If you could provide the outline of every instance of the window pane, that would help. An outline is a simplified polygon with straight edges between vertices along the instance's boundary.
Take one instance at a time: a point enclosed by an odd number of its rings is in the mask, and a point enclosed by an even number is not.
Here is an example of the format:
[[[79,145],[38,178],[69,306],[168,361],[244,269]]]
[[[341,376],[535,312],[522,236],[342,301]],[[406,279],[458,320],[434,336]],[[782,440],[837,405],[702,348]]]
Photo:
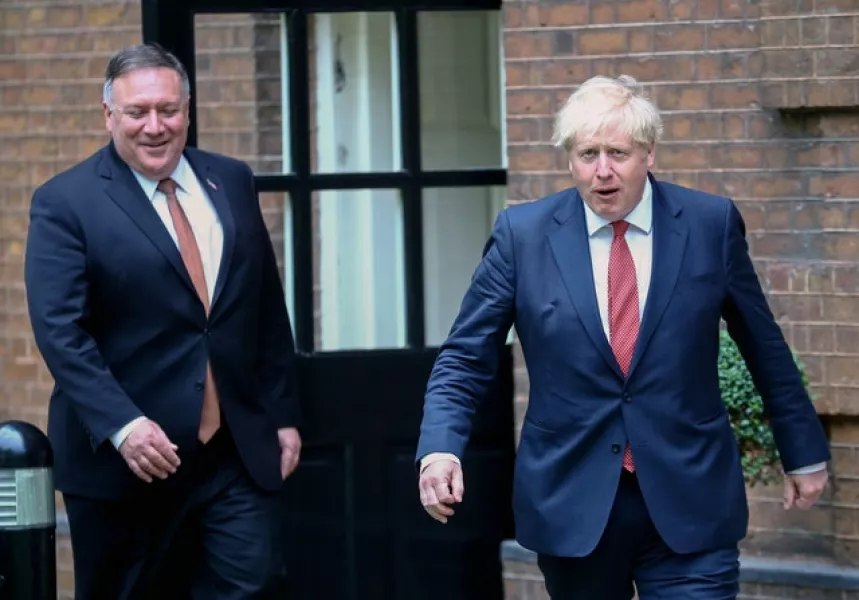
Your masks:
[[[325,191],[314,194],[317,247],[314,274],[319,289],[316,346],[320,350],[396,348],[405,346],[405,300],[402,216],[402,202],[399,190],[352,190],[348,191]]]
[[[288,77],[286,73],[286,20],[282,14],[204,14],[195,16],[196,78],[198,145],[201,149],[223,153],[249,162],[256,173],[282,173],[291,171],[289,152]]]
[[[426,346],[438,346],[444,341],[457,314],[473,273],[481,258],[483,249],[498,213],[506,204],[506,187],[471,187],[467,188],[435,188],[423,190],[423,207],[425,315]]]
[[[290,195],[286,193],[265,192],[259,194],[260,203],[266,225],[269,232],[276,256],[284,290],[287,305],[293,330],[295,325],[293,271],[294,259],[292,245],[292,211]]]
[[[347,172],[396,171],[400,165],[400,146],[398,76],[395,20],[392,13],[368,13],[313,14],[311,22],[310,90],[313,142],[312,171],[324,173]]]
[[[429,170],[505,166],[503,87],[499,12],[458,12],[423,12],[418,15],[420,103],[423,168]]]

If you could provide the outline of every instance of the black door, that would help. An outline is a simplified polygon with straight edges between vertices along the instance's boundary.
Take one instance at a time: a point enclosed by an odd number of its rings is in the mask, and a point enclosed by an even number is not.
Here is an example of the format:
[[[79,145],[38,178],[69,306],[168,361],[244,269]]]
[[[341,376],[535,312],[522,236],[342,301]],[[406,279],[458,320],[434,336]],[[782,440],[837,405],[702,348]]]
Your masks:
[[[302,464],[285,486],[283,501],[290,600],[502,600],[500,541],[512,535],[510,500],[514,452],[513,373],[510,346],[503,348],[497,385],[481,406],[465,463],[466,500],[446,527],[431,520],[420,506],[414,457],[425,387],[438,347],[467,282],[462,275],[475,267],[487,231],[469,237],[465,221],[480,222],[487,191],[507,184],[502,160],[485,160],[487,150],[503,156],[503,145],[479,128],[484,109],[504,121],[498,98],[470,96],[470,109],[454,110],[456,88],[494,68],[474,57],[475,49],[497,38],[471,38],[473,26],[498,16],[501,1],[317,0],[143,0],[144,40],[158,42],[175,53],[188,68],[192,86],[190,144],[206,149],[207,127],[220,127],[240,156],[249,138],[256,141],[254,167],[261,197],[278,225],[282,222],[284,277],[300,357],[298,372],[306,420]],[[201,52],[200,21],[208,15],[227,16],[205,33],[211,46],[236,40],[244,29],[231,28],[229,15],[234,15],[261,39],[255,61],[238,50],[230,66],[215,67]],[[248,78],[258,104],[248,107],[240,92],[224,94],[231,81]],[[279,71],[282,93],[278,115],[272,116],[274,92],[264,73]],[[427,77],[424,65],[447,53],[451,60]],[[211,115],[220,109],[255,121],[238,123]],[[266,62],[280,58],[280,70]],[[210,69],[222,77],[203,78]],[[290,218],[281,221],[284,203]],[[258,70],[249,76],[245,64]]]

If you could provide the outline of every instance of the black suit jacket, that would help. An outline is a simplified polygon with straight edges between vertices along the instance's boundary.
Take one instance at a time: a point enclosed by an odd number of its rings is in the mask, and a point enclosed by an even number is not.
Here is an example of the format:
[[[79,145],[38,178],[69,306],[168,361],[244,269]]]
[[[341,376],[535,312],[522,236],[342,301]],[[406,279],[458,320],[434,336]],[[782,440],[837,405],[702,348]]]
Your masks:
[[[49,180],[36,191],[32,200],[25,272],[29,309],[36,342],[55,381],[49,409],[48,434],[55,451],[55,483],[59,491],[94,498],[120,498],[143,491],[145,485],[131,471],[108,438],[133,418],[143,415],[156,421],[179,448],[180,459],[190,457],[196,449],[206,361],[210,359],[223,413],[246,469],[261,488],[275,491],[281,484],[277,428],[299,425],[300,411],[292,373],[294,353],[292,335],[273,249],[261,214],[252,171],[244,162],[190,148],[184,154],[220,217],[224,233],[223,255],[208,319],[170,235],[132,173],[110,144],[83,162]],[[181,479],[181,474],[150,485],[149,490]]]

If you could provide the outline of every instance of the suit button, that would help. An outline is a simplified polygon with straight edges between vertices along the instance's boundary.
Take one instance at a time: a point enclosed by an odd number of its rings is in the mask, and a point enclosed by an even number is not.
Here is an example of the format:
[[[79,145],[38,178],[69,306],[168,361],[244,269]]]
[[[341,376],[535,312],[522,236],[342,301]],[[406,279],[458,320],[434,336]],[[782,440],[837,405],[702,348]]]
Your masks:
[[[195,388],[197,391],[201,391],[204,389],[204,385],[203,381],[197,381],[195,384]]]
[[[617,454],[618,453],[619,453],[621,448],[619,444],[613,444],[611,448],[613,453]]]
[[[204,335],[206,335],[208,337],[210,334],[210,332],[209,328],[205,328],[204,331]]]
[[[630,403],[632,400],[631,396],[628,392],[623,394],[623,401],[627,403]]]

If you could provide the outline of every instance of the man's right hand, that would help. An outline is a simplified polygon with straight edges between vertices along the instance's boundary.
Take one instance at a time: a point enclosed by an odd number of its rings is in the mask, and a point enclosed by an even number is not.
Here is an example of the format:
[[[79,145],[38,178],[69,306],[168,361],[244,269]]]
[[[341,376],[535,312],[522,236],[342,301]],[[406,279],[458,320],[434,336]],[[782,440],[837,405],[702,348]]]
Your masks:
[[[164,480],[171,474],[175,473],[180,463],[179,456],[175,453],[178,447],[170,441],[161,428],[153,420],[143,419],[135,426],[120,446],[119,451],[134,474],[147,483],[151,483],[154,476]]]
[[[461,503],[464,491],[464,483],[462,470],[459,464],[451,460],[443,459],[431,463],[421,472],[419,484],[421,502],[428,514],[433,518],[443,523],[447,523],[448,518],[454,515],[454,511],[450,504]]]

